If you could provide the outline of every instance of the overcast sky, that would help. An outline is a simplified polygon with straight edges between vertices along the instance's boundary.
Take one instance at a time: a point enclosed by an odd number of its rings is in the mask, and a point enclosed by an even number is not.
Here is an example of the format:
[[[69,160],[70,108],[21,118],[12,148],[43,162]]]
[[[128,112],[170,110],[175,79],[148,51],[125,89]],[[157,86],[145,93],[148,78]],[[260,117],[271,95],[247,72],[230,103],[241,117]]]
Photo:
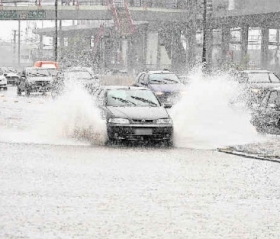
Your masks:
[[[13,34],[13,30],[18,30],[18,21],[0,21],[0,39],[7,41],[10,41],[12,38]],[[32,28],[36,22],[37,27],[39,28],[46,27],[50,27],[54,26],[54,21],[21,21],[21,32],[24,32],[26,28],[28,26]]]

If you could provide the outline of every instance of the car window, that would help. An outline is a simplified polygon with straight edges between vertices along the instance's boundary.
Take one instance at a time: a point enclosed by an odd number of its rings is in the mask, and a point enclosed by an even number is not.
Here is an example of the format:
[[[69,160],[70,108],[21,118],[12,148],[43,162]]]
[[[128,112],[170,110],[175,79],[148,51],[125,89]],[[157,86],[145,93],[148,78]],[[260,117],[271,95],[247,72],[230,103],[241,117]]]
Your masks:
[[[139,81],[137,81],[141,84],[144,84],[146,82],[144,80],[145,74],[144,72],[139,78]]]
[[[32,77],[41,77],[50,76],[50,72],[46,69],[39,68],[36,68],[32,69],[26,70],[26,75]]]
[[[269,98],[268,103],[269,104],[274,104],[278,107],[280,107],[280,92],[278,91],[272,91]]]
[[[266,107],[271,93],[269,90],[265,95],[260,104],[261,107]]]
[[[154,84],[176,84],[180,83],[180,81],[177,75],[172,73],[156,73],[154,74],[150,74],[149,77],[149,83]]]
[[[271,73],[269,75],[271,82],[276,83],[280,83],[280,80],[279,79],[275,74]]]

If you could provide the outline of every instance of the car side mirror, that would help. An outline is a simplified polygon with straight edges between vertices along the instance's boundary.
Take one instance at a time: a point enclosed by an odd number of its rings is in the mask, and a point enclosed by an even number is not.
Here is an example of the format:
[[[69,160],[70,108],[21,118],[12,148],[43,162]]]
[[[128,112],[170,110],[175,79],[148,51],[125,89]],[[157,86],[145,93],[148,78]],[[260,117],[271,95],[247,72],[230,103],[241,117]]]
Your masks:
[[[167,109],[172,108],[172,104],[168,103],[165,103],[164,102],[163,107]]]

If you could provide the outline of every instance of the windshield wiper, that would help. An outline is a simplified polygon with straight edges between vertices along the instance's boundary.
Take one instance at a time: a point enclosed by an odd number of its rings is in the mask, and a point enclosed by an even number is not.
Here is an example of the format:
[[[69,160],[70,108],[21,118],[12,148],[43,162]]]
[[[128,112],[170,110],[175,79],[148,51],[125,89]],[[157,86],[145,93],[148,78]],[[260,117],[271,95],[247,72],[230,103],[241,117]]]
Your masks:
[[[162,79],[170,82],[179,83],[177,80],[174,80],[167,78]]]
[[[37,73],[33,74],[28,75],[34,77],[39,77],[44,76],[42,77],[46,77],[49,75],[44,74]]]
[[[150,82],[153,84],[155,82],[163,84],[167,84],[167,83],[161,80],[151,80]]]
[[[144,98],[135,96],[131,96],[131,98],[138,100],[143,102],[148,103],[151,105],[156,106],[158,106],[155,102],[148,100]]]
[[[119,97],[112,97],[113,99],[118,100],[124,103],[129,103],[135,105],[136,105],[134,102],[127,100],[124,99]]]

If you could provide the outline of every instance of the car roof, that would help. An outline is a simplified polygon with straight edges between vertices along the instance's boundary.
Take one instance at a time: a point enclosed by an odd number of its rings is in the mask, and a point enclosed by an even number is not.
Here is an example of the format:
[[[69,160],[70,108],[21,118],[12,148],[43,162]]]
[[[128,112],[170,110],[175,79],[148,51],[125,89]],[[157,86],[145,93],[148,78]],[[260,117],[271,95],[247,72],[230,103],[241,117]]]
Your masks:
[[[167,74],[174,74],[174,73],[167,70],[160,70],[158,71],[148,71],[148,74],[164,74],[162,73]]]

